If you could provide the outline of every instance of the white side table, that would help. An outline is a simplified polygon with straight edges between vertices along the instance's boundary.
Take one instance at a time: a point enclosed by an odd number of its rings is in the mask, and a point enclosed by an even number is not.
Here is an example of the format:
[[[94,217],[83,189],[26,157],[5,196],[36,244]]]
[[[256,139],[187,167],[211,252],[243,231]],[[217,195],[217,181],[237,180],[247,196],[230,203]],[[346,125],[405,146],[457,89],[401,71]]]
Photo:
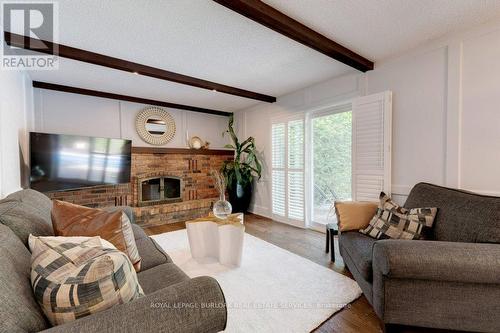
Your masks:
[[[239,266],[241,265],[244,234],[243,214],[233,214],[226,220],[222,220],[214,217],[202,218],[186,222],[186,226],[191,253],[194,259],[214,258],[218,260],[221,264]]]

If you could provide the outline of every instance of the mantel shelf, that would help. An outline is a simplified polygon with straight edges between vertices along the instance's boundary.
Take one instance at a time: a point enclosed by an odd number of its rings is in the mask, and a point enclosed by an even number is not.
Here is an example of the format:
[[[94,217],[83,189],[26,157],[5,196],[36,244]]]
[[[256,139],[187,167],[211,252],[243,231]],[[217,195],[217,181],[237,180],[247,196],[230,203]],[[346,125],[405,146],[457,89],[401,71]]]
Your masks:
[[[179,148],[172,148],[150,147],[132,147],[132,153],[135,154],[175,154],[198,155],[227,155],[231,156],[234,155],[234,150],[226,149],[201,149]]]

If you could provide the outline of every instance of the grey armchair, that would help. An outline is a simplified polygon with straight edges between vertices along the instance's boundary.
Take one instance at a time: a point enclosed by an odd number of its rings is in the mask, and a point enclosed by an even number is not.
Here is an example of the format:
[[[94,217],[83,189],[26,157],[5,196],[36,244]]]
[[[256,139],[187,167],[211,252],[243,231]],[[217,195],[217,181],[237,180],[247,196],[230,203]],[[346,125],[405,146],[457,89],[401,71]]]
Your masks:
[[[433,229],[426,236],[426,240],[375,240],[357,232],[348,232],[340,235],[340,250],[346,264],[384,324],[386,331],[390,331],[401,325],[484,332],[500,332],[500,198],[481,195],[424,183],[420,183],[413,188],[405,204],[406,208],[425,207],[439,207]]]

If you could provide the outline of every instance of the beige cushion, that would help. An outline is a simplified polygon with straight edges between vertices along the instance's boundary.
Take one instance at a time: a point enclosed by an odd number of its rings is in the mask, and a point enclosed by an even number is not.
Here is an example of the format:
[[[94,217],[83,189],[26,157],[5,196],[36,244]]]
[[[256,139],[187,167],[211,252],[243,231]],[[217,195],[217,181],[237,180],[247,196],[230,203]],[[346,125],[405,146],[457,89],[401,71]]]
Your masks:
[[[339,226],[339,230],[342,232],[353,230],[358,230],[363,229],[367,227],[370,221],[375,215],[378,207],[377,203],[367,202],[346,201],[344,202],[335,202],[335,209]]]
[[[128,257],[121,251],[103,248],[99,237],[93,237],[81,243],[72,243],[58,239],[44,240],[34,237],[31,270],[31,282],[36,300],[52,325],[57,325],[69,322],[94,313],[106,310],[115,305],[129,302],[144,295],[135,271]]]
[[[141,262],[141,258],[138,252],[132,227],[128,216],[122,211],[108,212],[98,209],[90,208],[73,204],[66,202],[54,200],[52,211],[52,220],[55,236],[98,236],[112,243],[117,249],[126,253],[134,266],[136,271],[140,271]]]

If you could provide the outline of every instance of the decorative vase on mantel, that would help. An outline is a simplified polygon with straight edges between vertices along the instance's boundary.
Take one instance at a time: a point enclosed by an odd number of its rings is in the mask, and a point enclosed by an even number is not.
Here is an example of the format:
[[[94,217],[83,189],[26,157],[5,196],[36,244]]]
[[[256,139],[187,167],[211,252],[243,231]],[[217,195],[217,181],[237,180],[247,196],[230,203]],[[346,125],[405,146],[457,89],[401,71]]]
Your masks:
[[[232,205],[227,201],[225,196],[226,188],[226,180],[224,176],[217,170],[212,170],[212,176],[215,182],[215,186],[219,193],[219,200],[214,203],[212,211],[215,217],[222,219],[226,219],[231,214],[232,210]]]

